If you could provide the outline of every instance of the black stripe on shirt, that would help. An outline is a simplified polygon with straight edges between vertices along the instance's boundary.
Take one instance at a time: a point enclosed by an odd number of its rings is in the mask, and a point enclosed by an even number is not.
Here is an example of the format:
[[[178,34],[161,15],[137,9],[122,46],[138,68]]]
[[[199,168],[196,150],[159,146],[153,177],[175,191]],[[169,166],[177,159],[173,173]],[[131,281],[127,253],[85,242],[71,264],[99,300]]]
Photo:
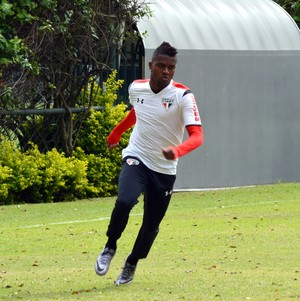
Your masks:
[[[183,95],[183,97],[188,94],[193,92],[190,91],[192,90],[186,90]]]

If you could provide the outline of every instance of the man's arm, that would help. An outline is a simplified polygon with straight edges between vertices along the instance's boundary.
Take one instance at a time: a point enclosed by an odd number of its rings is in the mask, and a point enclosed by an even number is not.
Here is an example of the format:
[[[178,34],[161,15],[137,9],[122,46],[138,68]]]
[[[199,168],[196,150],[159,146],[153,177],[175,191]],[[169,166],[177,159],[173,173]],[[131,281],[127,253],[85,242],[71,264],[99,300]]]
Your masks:
[[[165,148],[162,149],[163,154],[167,160],[174,160],[182,156],[187,154],[198,147],[202,145],[204,138],[204,134],[202,128],[202,126],[198,125],[189,125],[191,126],[186,126],[187,131],[189,135],[189,136],[183,143],[179,145],[174,147],[172,146]]]
[[[115,147],[118,145],[121,138],[122,134],[132,127],[136,122],[136,117],[135,113],[134,108],[131,108],[131,109],[125,118],[115,127],[107,138],[107,147],[110,149]]]

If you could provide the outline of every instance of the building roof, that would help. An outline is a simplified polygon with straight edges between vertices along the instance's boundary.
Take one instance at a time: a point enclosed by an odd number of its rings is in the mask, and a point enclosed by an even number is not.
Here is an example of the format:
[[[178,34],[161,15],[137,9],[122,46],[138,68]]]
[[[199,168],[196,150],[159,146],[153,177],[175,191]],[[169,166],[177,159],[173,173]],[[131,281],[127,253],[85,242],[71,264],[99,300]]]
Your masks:
[[[147,0],[152,12],[152,17],[143,19],[138,22],[138,28],[141,33],[147,33],[143,40],[146,49],[155,49],[162,41],[167,41],[179,49],[185,49],[194,50],[198,49],[215,50],[300,50],[300,32],[298,27],[289,14],[272,0]]]

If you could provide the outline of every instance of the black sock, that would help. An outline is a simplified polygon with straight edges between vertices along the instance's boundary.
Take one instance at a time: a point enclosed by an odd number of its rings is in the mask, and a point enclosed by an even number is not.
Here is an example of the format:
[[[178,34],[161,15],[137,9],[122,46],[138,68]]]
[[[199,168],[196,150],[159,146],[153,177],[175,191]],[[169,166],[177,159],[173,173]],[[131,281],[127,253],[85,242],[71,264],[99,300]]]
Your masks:
[[[116,251],[117,247],[117,245],[116,241],[109,238],[105,246],[105,247],[109,247],[107,248],[112,249]]]
[[[127,262],[132,265],[137,265],[139,259],[133,255],[131,254],[130,254],[127,259],[126,262]]]

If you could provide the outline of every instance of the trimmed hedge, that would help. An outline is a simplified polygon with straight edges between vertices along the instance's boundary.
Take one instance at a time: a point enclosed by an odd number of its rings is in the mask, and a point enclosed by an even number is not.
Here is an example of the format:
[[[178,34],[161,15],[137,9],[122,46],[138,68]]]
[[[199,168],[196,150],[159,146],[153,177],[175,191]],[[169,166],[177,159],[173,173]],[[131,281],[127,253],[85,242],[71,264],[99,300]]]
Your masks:
[[[0,156],[0,205],[26,202],[31,203],[54,202],[72,200],[78,198],[86,197],[88,191],[94,188],[89,185],[87,177],[87,162],[79,160],[74,157],[66,158],[63,153],[59,153],[55,148],[45,154],[40,153],[35,146],[31,149],[23,153],[19,150],[15,149],[10,141],[4,140],[1,143]]]

